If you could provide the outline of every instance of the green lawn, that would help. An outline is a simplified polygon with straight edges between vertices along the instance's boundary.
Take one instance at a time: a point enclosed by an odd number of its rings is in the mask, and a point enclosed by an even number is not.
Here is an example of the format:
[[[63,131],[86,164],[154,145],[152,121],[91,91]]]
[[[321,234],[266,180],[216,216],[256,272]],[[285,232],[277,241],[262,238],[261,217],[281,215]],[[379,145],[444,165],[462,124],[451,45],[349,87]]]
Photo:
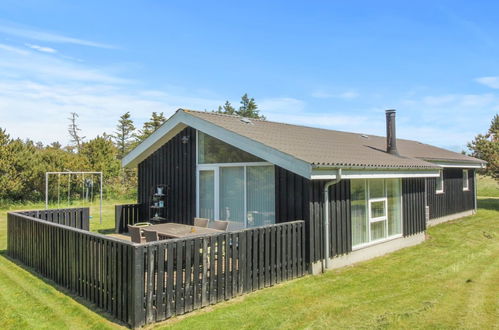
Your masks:
[[[499,183],[494,179],[490,177],[484,176],[478,176],[478,178],[477,195],[481,197],[499,197]]]
[[[479,200],[479,209],[478,215],[433,227],[428,231],[430,238],[420,245],[402,250],[380,258],[318,276],[309,276],[260,291],[154,326],[158,328],[179,328],[183,329],[206,328],[329,328],[333,327],[384,328],[495,328],[499,322],[499,199],[488,198]],[[79,300],[37,277],[5,257],[6,239],[6,210],[0,210],[0,329],[40,328],[120,328],[118,324],[106,319],[105,315],[93,311]],[[105,225],[99,227],[97,213],[93,212],[92,230],[106,230],[114,225],[114,205],[127,201],[105,202]],[[30,205],[30,209],[41,205]]]
[[[433,227],[428,231],[430,238],[423,244],[395,252],[387,256],[318,276],[309,276],[269,289],[253,293],[236,301],[214,306],[208,311],[200,311],[176,320],[167,321],[163,326],[184,329],[209,328],[213,329],[248,328],[277,328],[281,329],[310,328],[462,328],[491,329],[499,326],[499,199],[482,199],[478,215]]]
[[[5,250],[7,245],[6,234],[6,217],[7,209],[0,209],[0,216],[0,329],[26,329],[30,328],[65,329],[90,328],[101,329],[116,328],[120,326],[76,300],[66,292],[52,285],[50,281],[45,281],[16,264],[5,256]],[[99,224],[98,202],[91,205],[91,214],[93,218],[91,222],[91,230],[105,232],[114,227],[114,204],[130,203],[132,201],[123,200],[121,201],[105,201],[103,209],[103,225]],[[11,206],[10,210],[21,209],[43,209],[45,205],[41,203]]]

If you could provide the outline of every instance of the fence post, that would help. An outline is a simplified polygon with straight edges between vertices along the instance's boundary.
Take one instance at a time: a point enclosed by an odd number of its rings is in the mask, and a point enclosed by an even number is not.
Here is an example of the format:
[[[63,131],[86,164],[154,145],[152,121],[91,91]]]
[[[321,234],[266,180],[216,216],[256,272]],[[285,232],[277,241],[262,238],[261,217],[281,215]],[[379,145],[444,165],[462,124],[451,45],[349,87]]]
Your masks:
[[[81,222],[82,220],[81,227],[82,225],[81,229],[88,231],[90,230],[90,212],[89,208],[83,208],[82,211],[82,217]]]
[[[115,231],[116,233],[120,233],[122,232],[121,228],[122,224],[122,210],[123,206],[121,205],[115,205]]]
[[[129,317],[129,323],[131,327],[136,328],[145,324],[144,297],[144,252],[145,246],[132,246],[131,248],[133,252],[132,264],[131,285],[129,305],[130,310]]]

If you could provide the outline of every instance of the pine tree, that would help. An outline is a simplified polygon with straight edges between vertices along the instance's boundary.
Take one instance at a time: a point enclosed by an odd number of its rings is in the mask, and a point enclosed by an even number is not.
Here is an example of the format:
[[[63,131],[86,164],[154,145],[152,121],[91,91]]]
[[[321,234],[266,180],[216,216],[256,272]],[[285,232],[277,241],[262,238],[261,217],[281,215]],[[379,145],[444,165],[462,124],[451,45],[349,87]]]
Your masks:
[[[116,127],[115,135],[113,137],[115,145],[118,150],[118,158],[122,159],[124,156],[130,149],[134,135],[135,127],[131,118],[130,112],[127,112],[121,116]]]
[[[229,101],[226,101],[224,105],[217,108],[219,109],[214,112],[232,115],[237,115],[243,117],[250,118],[266,120],[265,116],[260,115],[257,104],[253,98],[248,97],[246,92],[241,98],[241,106],[237,110],[233,107]]]
[[[102,171],[105,177],[116,177],[119,173],[121,167],[117,155],[118,151],[108,136],[97,136],[97,137],[83,144],[81,150],[81,155],[85,157],[88,162],[89,168],[92,171]]]
[[[219,106],[217,112],[220,113],[226,114],[233,115],[236,113],[236,110],[228,100],[227,100],[223,106]]]
[[[167,120],[164,116],[163,112],[159,113],[153,112],[151,117],[149,121],[144,123],[142,130],[140,130],[138,135],[136,137],[138,142],[142,142],[144,140],[148,137],[161,126]]]
[[[79,117],[77,113],[73,112],[71,112],[71,117],[67,119],[71,120],[70,121],[70,124],[68,128],[68,131],[71,137],[71,142],[73,143],[77,150],[79,152],[84,139],[85,139],[85,136],[80,136],[80,132],[81,130],[77,124],[77,118]]]
[[[491,126],[486,134],[478,134],[472,142],[468,143],[468,148],[472,151],[471,155],[480,159],[484,160],[488,162],[487,166],[484,172],[484,174],[492,177],[499,181],[499,116],[497,113],[493,118],[491,122]]]

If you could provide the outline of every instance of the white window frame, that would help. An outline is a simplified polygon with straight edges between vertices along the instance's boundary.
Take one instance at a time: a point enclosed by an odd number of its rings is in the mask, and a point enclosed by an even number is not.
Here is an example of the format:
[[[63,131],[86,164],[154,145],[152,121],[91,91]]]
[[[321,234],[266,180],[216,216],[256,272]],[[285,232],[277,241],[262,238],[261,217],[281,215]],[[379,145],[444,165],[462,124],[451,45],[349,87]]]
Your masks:
[[[463,169],[463,191],[469,191],[469,171],[467,169]]]
[[[388,200],[386,184],[386,180],[384,180],[384,185],[385,197],[377,198],[369,198],[369,183],[370,179],[363,179],[365,187],[365,196],[367,204],[366,217],[367,227],[369,242],[359,244],[352,247],[352,251],[362,249],[370,246],[389,241],[403,237],[404,224],[403,217],[403,206],[402,195],[400,199],[400,223],[401,233],[389,236],[376,240],[372,240],[371,231],[371,223],[377,223],[375,222],[385,221],[385,232],[388,236]],[[371,203],[378,201],[384,201],[385,205],[385,216],[375,218],[371,218]],[[399,191],[402,193],[402,179],[398,179],[400,187]]]
[[[374,198],[368,200],[369,218],[369,222],[372,223],[376,222],[385,221],[388,219],[387,214],[387,198]],[[382,216],[374,218],[372,218],[372,209],[371,204],[377,202],[383,202],[385,214]]]
[[[443,170],[439,170],[439,177],[436,178],[437,181],[435,182],[437,183],[436,188],[436,194],[443,194],[445,190],[444,187],[444,181],[443,174]],[[441,188],[442,189],[438,189],[438,186],[440,182]]]

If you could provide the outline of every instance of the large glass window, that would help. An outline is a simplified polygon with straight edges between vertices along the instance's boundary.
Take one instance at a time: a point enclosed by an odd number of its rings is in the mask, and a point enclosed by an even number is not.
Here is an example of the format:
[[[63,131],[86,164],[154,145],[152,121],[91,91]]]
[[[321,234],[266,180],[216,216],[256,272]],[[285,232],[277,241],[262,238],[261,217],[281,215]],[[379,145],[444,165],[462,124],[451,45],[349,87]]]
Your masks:
[[[214,219],[215,211],[214,207],[215,189],[215,170],[200,170],[199,173],[199,216],[205,218]]]
[[[274,166],[266,163],[261,159],[198,131],[198,215],[213,220],[224,220],[230,222],[229,229],[236,229],[266,225],[275,223],[275,189]]]
[[[198,132],[198,164],[230,163],[262,162],[265,161],[264,160],[215,138],[201,132]]]
[[[352,242],[353,246],[359,245],[368,242],[369,240],[368,236],[369,232],[367,226],[367,215],[366,186],[366,180],[351,180],[351,210],[352,232]]]
[[[244,227],[245,190],[244,167],[220,167],[220,176],[219,183],[220,181],[219,208],[219,219],[233,222],[238,227]]]
[[[247,176],[246,174],[247,182],[247,227],[255,227],[275,223],[275,201],[274,166],[246,166]]]
[[[352,229],[352,243],[354,247],[402,234],[401,183],[400,179],[375,179],[371,180],[351,180],[351,207]]]

